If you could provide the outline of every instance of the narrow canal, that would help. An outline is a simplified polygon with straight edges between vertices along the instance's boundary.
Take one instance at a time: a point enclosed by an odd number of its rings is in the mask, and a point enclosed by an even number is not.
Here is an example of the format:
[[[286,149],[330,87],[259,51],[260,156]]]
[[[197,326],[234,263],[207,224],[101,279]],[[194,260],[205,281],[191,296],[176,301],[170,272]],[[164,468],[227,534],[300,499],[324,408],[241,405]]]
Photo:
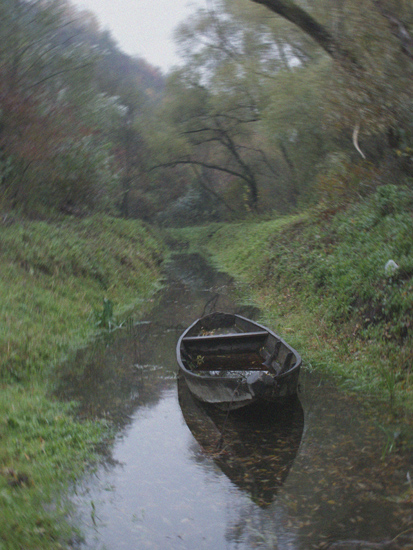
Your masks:
[[[406,456],[386,453],[387,438],[383,430],[367,417],[355,399],[336,390],[332,384],[306,372],[302,373],[299,400],[287,410],[235,412],[227,418],[196,403],[185,386],[176,379],[175,345],[180,334],[194,319],[213,311],[230,311],[256,318],[259,312],[250,307],[235,305],[230,279],[210,267],[197,255],[177,254],[169,264],[167,285],[146,318],[129,329],[117,331],[110,338],[78,352],[76,360],[62,371],[59,393],[62,397],[80,402],[80,416],[91,418],[106,418],[117,426],[117,434],[112,443],[103,449],[101,464],[73,489],[72,501],[75,509],[72,520],[82,533],[72,546],[79,550],[163,549],[182,550],[213,549],[217,550],[280,549],[304,550],[313,548],[356,549],[370,548],[413,549],[413,530],[410,476],[413,472]]]

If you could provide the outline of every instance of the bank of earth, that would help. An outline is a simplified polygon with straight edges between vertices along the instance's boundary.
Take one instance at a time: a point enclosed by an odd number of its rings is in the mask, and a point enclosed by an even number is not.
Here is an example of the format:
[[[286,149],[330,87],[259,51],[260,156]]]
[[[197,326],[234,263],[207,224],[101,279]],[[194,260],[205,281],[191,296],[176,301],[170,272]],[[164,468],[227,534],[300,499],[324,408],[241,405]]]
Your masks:
[[[53,222],[29,221],[10,216],[3,218],[0,227],[0,363],[0,546],[0,550],[39,549],[45,550],[67,547],[73,534],[66,520],[67,514],[65,491],[71,480],[76,479],[93,460],[95,446],[110,435],[110,427],[100,422],[80,422],[75,415],[75,404],[64,404],[52,398],[54,374],[59,365],[77,349],[91,340],[101,330],[110,330],[122,324],[131,313],[141,311],[159,286],[165,250],[162,240],[156,231],[136,221],[127,221],[99,216],[81,220],[63,218]]]
[[[218,268],[231,274],[237,282],[244,300],[249,300],[261,310],[264,323],[283,335],[303,356],[304,368],[330,374],[349,391],[357,392],[397,424],[396,433],[400,433],[399,424],[408,432],[413,410],[412,364],[413,360],[413,194],[412,189],[388,185],[381,188],[373,195],[357,203],[333,210],[322,205],[298,215],[246,223],[216,224],[203,227],[169,230],[170,238],[207,254]]]

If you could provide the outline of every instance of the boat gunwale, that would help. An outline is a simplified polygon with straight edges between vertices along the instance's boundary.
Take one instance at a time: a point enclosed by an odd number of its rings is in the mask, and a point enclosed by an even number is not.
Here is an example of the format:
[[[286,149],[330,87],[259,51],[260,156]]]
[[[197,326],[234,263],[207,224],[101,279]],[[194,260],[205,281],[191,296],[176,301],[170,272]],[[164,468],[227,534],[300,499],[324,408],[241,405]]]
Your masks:
[[[185,336],[182,338],[182,342],[191,342],[213,340],[222,340],[234,338],[235,339],[241,339],[246,336],[257,337],[261,337],[269,334],[269,330],[262,330],[262,331],[230,333],[224,334],[209,335],[191,336]]]

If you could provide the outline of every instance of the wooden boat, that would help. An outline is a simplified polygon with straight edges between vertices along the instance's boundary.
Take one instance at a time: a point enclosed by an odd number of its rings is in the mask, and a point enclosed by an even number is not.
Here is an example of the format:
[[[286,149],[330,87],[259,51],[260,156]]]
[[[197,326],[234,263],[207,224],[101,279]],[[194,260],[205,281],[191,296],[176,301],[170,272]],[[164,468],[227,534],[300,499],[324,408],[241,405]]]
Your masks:
[[[201,401],[214,404],[227,409],[239,408],[260,401],[275,402],[296,395],[301,359],[298,353],[282,339],[266,327],[239,315],[216,312],[196,320],[181,336],[177,344],[177,359],[180,370],[191,392]]]
[[[263,508],[270,506],[289,473],[299,449],[304,425],[304,412],[298,397],[290,399],[287,403],[250,406],[229,413],[212,405],[198,401],[188,387],[182,374],[178,375],[178,398],[184,420],[204,455],[211,459],[220,469],[239,489],[247,494],[255,504]],[[190,445],[189,451],[197,454],[197,448]]]

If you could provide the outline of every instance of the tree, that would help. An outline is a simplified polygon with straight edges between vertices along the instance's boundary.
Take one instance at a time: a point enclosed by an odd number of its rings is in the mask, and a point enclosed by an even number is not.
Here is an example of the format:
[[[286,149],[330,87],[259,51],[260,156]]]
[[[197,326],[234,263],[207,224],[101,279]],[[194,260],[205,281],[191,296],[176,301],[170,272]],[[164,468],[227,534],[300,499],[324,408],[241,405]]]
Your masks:
[[[200,10],[179,29],[177,37],[186,65],[177,75],[167,97],[172,98],[169,121],[185,144],[170,161],[171,165],[197,166],[222,175],[214,184],[214,189],[233,207],[235,195],[228,193],[235,182],[243,181],[249,192],[249,207],[253,209],[261,203],[270,206],[267,197],[276,198],[277,206],[296,203],[306,197],[314,196],[313,187],[328,165],[330,174],[334,158],[347,158],[346,166],[354,172],[354,180],[360,180],[360,192],[369,188],[369,177],[380,183],[380,178],[397,177],[398,169],[405,167],[411,140],[413,69],[409,55],[410,27],[413,21],[413,9],[408,2],[399,3],[392,0],[314,0],[310,2],[286,0],[220,0],[211,7]],[[364,162],[360,154],[372,164],[357,167],[357,161]],[[268,8],[281,17],[268,17]],[[349,174],[345,181],[353,181]]]
[[[398,170],[413,172],[413,167],[405,162],[406,151],[410,150],[413,138],[411,127],[413,120],[412,106],[413,82],[413,5],[409,2],[397,2],[393,0],[367,0],[359,3],[352,0],[330,1],[318,0],[311,5],[311,11],[319,9],[318,19],[310,13],[308,5],[305,11],[299,4],[299,0],[251,0],[256,4],[261,4],[290,22],[312,37],[335,62],[331,69],[332,78],[325,82],[326,122],[334,128],[344,130],[347,136],[353,135],[354,145],[363,157],[381,165],[383,169],[391,164],[393,168],[385,168],[396,176]],[[364,143],[361,150],[358,141],[359,134]]]
[[[159,72],[140,59],[133,59],[120,51],[108,33],[100,31],[95,18],[89,14],[81,14],[65,0],[4,0],[0,5],[0,188],[2,202],[9,207],[24,208],[28,213],[41,209],[57,209],[69,213],[87,212],[96,208],[109,208],[113,214],[119,206],[127,215],[130,185],[137,180],[136,169],[143,146],[133,121],[144,101],[154,102],[164,82]]]
[[[334,37],[324,25],[322,25],[307,12],[298,5],[290,0],[251,0],[254,2],[265,6],[275,13],[286,19],[298,27],[311,37],[332,57],[341,62],[346,62],[357,63],[352,54],[343,48],[342,44]]]
[[[247,19],[231,11],[233,6],[223,1],[215,10],[200,10],[193,18],[180,28],[177,36],[187,61],[186,67],[171,76],[167,90],[168,105],[161,116],[175,128],[179,140],[185,139],[185,145],[164,160],[162,164],[172,166],[183,165],[200,167],[203,174],[214,172],[220,174],[219,179],[211,178],[215,186],[210,191],[218,194],[236,209],[241,207],[253,211],[258,209],[280,207],[287,194],[294,203],[296,194],[284,192],[278,184],[281,180],[280,173],[286,165],[281,148],[276,151],[264,142],[262,114],[268,102],[268,81],[275,82],[277,73],[283,70],[291,71],[295,60],[302,59],[305,64],[309,58],[302,52],[303,40],[280,41],[275,49],[269,38],[269,29],[260,22],[254,25],[246,24]]]
[[[254,132],[251,128],[259,119],[255,103],[247,94],[211,93],[206,86],[199,82],[191,84],[184,72],[176,72],[170,80],[168,91],[172,100],[162,114],[163,120],[168,119],[179,135],[185,142],[184,146],[160,163],[163,167],[182,165],[197,166],[201,168],[204,175],[206,171],[216,171],[230,177],[230,181],[241,182],[246,191],[245,200],[250,210],[257,210],[259,199],[259,166],[266,163],[265,153],[254,145]],[[205,187],[205,177],[202,181]]]
[[[91,72],[96,56],[76,35],[77,31],[65,10],[65,5],[54,1],[35,1],[9,0],[1,3],[0,32],[3,39],[0,54],[1,79],[0,90],[1,117],[0,122],[0,144],[2,165],[8,167],[1,175],[1,189],[3,197],[12,206],[26,206],[27,210],[39,207],[71,208],[81,203],[90,207],[100,194],[95,190],[98,178],[102,186],[112,178],[99,134],[102,126],[101,110],[91,80]]]
[[[352,52],[343,47],[342,41],[331,33],[325,25],[321,24],[307,11],[301,8],[297,3],[290,0],[250,0],[253,2],[263,5],[278,15],[288,20],[314,39],[332,58],[346,65],[350,63],[360,69],[359,62]],[[391,9],[391,2],[383,0],[374,0],[373,5],[389,22],[393,34],[399,40],[402,52],[409,57],[413,59],[413,36],[409,31],[407,26]]]
[[[112,96],[117,98],[122,107],[123,112],[119,125],[111,134],[112,143],[115,154],[121,184],[119,205],[121,214],[126,217],[134,216],[149,218],[153,214],[152,207],[148,198],[150,182],[147,173],[147,159],[148,149],[142,136],[145,118],[159,102],[164,86],[164,80],[159,71],[139,58],[133,58],[120,51],[112,40],[105,32],[98,40],[99,47],[105,47],[105,54],[98,60],[95,76],[100,89],[104,90]]]

